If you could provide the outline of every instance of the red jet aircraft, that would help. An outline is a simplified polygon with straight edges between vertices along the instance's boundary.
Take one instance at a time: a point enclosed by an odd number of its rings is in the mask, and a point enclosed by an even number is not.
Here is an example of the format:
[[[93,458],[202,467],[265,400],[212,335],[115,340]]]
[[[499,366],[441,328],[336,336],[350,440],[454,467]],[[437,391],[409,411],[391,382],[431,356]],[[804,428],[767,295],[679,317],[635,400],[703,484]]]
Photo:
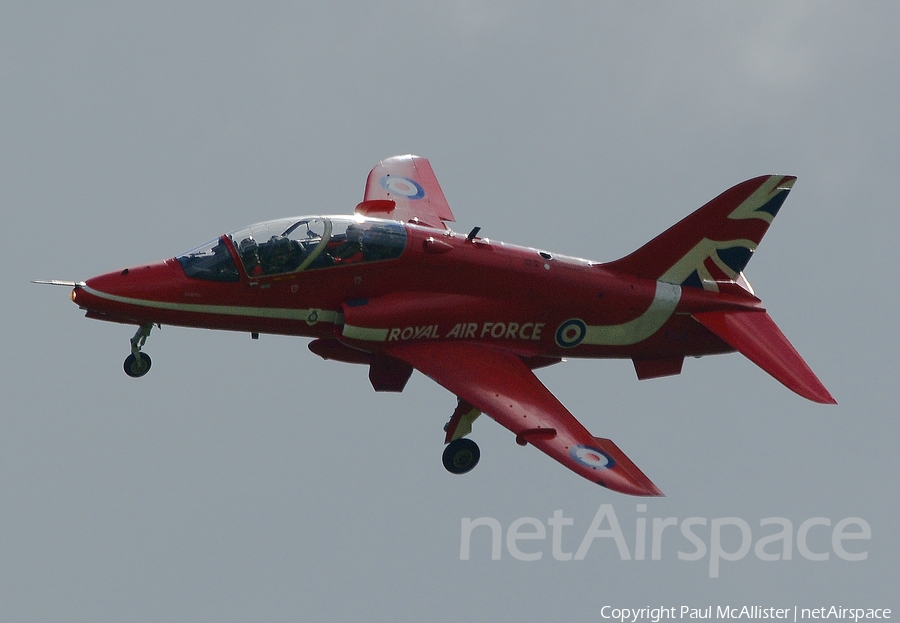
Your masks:
[[[415,368],[457,396],[459,402],[446,427],[444,465],[452,473],[466,473],[479,461],[479,448],[467,436],[482,411],[511,431],[520,445],[532,444],[584,478],[619,492],[645,497],[663,494],[611,440],[592,436],[534,375],[533,370],[569,358],[631,358],[639,380],[680,374],[684,358],[739,351],[794,392],[819,404],[836,402],[765,311],[742,272],[795,182],[794,176],[760,176],[732,187],[627,257],[605,264],[481,238],[477,227],[467,235],[453,232],[444,224],[455,220],[427,159],[406,155],[383,160],[369,172],[364,199],[350,216],[307,216],[268,221],[223,235],[176,258],[108,273],[82,282],[43,282],[72,286],[71,298],[90,318],[138,325],[124,369],[132,377],[144,376],[152,363],[142,348],[154,324],[182,326],[309,337],[309,349],[323,358],[369,366],[369,378],[376,391],[401,392]]]

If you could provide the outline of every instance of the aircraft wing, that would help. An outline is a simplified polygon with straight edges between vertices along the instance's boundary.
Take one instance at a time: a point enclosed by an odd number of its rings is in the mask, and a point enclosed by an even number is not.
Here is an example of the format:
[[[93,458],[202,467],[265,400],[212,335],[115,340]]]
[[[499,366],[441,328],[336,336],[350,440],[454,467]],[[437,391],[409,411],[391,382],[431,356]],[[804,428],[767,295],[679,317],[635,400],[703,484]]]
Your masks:
[[[406,222],[416,220],[421,223],[437,228],[445,228],[444,221],[454,222],[454,217],[439,185],[436,177],[428,160],[414,155],[404,155],[392,157],[382,161],[371,170],[367,180],[364,201],[357,206],[356,212],[368,216],[391,219]]]
[[[405,361],[513,432],[521,445],[531,444],[580,475],[591,481],[618,492],[642,496],[662,496],[661,492],[621,451],[611,440],[593,437],[539,380],[522,360],[515,354],[481,345],[463,343],[443,342],[402,345],[389,351],[389,355]]]

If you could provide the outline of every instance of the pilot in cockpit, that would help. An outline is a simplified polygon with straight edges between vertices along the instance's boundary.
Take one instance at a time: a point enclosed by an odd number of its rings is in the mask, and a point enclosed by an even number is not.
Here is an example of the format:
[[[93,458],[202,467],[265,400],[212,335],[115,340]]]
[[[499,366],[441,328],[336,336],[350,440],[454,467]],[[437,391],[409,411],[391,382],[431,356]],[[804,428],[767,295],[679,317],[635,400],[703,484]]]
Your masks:
[[[242,240],[239,246],[239,253],[246,271],[249,276],[254,277],[259,276],[263,274],[263,269],[260,262],[259,253],[259,246],[253,238],[249,237]]]
[[[265,246],[265,253],[261,255],[263,269],[265,274],[275,274],[291,272],[297,269],[301,264],[305,255],[303,247],[299,244],[284,236],[272,236]]]
[[[329,250],[336,263],[343,264],[348,264],[358,262],[364,260],[364,249],[363,245],[364,235],[364,230],[358,225],[354,223],[348,226],[343,240],[333,250]]]

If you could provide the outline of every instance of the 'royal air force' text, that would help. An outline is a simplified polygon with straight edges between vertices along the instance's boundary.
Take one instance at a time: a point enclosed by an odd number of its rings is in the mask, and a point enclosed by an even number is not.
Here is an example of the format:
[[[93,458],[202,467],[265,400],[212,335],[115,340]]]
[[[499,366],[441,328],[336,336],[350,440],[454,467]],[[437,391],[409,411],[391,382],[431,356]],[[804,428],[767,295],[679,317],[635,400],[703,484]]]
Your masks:
[[[396,327],[389,330],[387,341],[402,341],[420,339],[480,339],[485,338],[539,341],[545,323],[539,323],[529,322],[521,324],[514,322],[486,322],[482,323],[458,323],[448,332],[442,336],[439,325],[409,326],[401,328]]]

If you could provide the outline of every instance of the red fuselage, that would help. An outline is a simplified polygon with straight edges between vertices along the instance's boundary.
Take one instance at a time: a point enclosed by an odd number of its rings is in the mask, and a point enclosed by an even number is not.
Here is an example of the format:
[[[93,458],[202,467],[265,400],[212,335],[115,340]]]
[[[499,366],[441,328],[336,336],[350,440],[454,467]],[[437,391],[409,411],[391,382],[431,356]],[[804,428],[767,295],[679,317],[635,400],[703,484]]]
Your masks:
[[[380,346],[420,340],[450,339],[498,344],[522,356],[663,359],[731,352],[732,348],[688,316],[697,309],[744,309],[758,305],[722,294],[678,288],[671,308],[661,310],[642,327],[626,328],[647,315],[654,300],[659,298],[657,282],[607,270],[601,264],[484,239],[408,224],[405,251],[396,259],[344,265],[271,276],[248,276],[232,243],[228,245],[239,271],[239,280],[225,282],[188,277],[176,258],[92,277],[73,292],[73,301],[88,312],[89,317],[137,325],[156,324],[337,339],[359,350],[378,351]],[[584,338],[582,327],[624,327],[617,335],[593,344]],[[354,329],[386,331],[383,338]],[[564,326],[570,319],[579,319],[584,325]]]

